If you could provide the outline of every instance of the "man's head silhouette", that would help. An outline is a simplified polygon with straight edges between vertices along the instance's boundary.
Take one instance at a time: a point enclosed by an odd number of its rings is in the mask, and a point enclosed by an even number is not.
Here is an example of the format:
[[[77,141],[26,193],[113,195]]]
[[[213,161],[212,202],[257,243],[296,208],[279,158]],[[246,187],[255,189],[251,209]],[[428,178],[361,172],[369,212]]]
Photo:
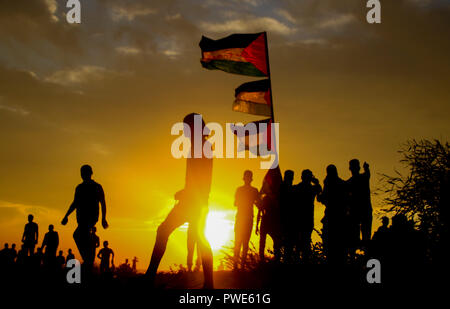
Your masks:
[[[81,178],[85,181],[87,181],[91,179],[93,172],[91,166],[87,165],[83,165],[80,170],[81,174]]]
[[[387,216],[383,216],[381,219],[383,227],[384,226],[388,226],[389,222],[389,218]]]
[[[326,169],[327,175],[327,177],[332,178],[337,178],[338,176],[338,174],[336,166],[332,164],[331,164],[329,165],[328,165]]]
[[[7,243],[5,243],[4,248],[7,249],[9,248],[9,244]]]
[[[54,225],[50,224],[48,228],[48,229],[51,233],[54,229]]]
[[[207,129],[206,128],[206,132],[202,132],[204,131],[206,125],[204,120],[201,114],[195,113],[190,113],[184,117],[183,122],[184,123],[189,126],[190,130],[190,132],[185,132],[187,131],[184,132],[186,137],[189,138],[193,139],[195,135],[194,132],[196,119],[201,119],[201,135],[203,137],[206,135],[209,135],[209,130]],[[200,129],[198,126],[197,130]],[[204,133],[206,134],[204,136],[203,133]]]
[[[28,217],[28,221],[31,223],[33,221],[34,217],[32,214],[29,214]]]
[[[306,183],[310,183],[311,182],[313,178],[313,174],[311,170],[307,169],[306,169],[302,171],[302,173],[301,177],[302,181]]]
[[[290,170],[286,170],[284,174],[284,182],[287,184],[292,185],[294,177],[294,171]]]
[[[358,175],[360,170],[360,163],[358,159],[353,159],[349,161],[349,170],[351,171],[352,175]]]
[[[249,185],[252,181],[253,179],[253,175],[252,171],[248,170],[244,171],[243,179],[245,184]]]
[[[107,248],[108,248],[109,243],[107,242],[109,241],[104,241],[103,244],[104,247]]]

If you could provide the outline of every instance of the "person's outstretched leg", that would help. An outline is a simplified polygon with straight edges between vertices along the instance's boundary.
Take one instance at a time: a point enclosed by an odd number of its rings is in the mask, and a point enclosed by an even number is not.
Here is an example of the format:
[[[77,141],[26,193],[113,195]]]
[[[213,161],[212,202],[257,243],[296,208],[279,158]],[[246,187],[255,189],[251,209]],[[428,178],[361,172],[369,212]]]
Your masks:
[[[178,210],[174,208],[169,214],[163,223],[158,227],[156,239],[150,263],[145,275],[149,280],[153,283],[161,260],[165,252],[167,244],[168,239],[170,235],[175,229],[181,225],[186,221],[183,216]]]
[[[196,227],[197,237],[198,242],[197,245],[199,246],[201,254],[202,263],[204,278],[204,288],[209,289],[214,289],[213,276],[213,256],[211,248],[209,243],[205,235],[205,230],[207,214],[207,210],[204,210],[197,220],[198,224],[195,224],[195,220],[193,220]]]
[[[245,231],[243,231],[244,235],[243,234],[242,246],[242,250],[241,265],[242,269],[245,269],[245,265],[247,260],[247,256],[252,229],[253,221],[249,222],[247,222],[245,227]]]
[[[74,232],[73,235],[74,240],[77,246],[79,252],[82,258],[84,263],[89,263],[89,258],[90,256],[88,250],[89,252],[89,244],[88,246],[89,238],[89,227],[81,226],[79,225]]]
[[[243,243],[242,234],[242,230],[241,226],[240,221],[239,219],[236,219],[235,226],[235,237],[234,256],[234,268],[237,269],[239,262],[240,253],[242,244]]]

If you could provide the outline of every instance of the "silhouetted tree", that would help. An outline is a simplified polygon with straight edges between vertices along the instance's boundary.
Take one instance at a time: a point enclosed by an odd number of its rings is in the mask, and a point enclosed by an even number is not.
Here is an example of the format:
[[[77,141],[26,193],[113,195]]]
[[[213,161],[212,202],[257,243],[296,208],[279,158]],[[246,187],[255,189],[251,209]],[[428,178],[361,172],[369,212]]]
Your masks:
[[[383,192],[388,194],[384,201],[389,207],[385,210],[387,211],[406,215],[409,219],[414,219],[418,224],[417,228],[427,236],[431,250],[441,248],[443,243],[448,239],[449,176],[450,158],[450,149],[448,141],[444,143],[438,140],[410,140],[403,146],[399,152],[402,156],[401,162],[408,170],[407,175],[396,171],[396,176],[382,175],[385,186]],[[434,256],[438,255],[438,252],[434,252]]]

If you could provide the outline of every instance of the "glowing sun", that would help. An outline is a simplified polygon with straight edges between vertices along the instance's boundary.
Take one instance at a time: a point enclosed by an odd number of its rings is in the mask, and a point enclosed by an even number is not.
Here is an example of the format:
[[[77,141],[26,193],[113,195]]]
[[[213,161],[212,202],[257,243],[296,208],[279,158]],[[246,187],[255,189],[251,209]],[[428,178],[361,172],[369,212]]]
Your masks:
[[[222,211],[210,211],[208,214],[205,232],[207,238],[210,244],[212,249],[216,251],[221,249],[225,245],[233,239],[233,234],[234,224],[230,220],[226,219],[226,213]]]

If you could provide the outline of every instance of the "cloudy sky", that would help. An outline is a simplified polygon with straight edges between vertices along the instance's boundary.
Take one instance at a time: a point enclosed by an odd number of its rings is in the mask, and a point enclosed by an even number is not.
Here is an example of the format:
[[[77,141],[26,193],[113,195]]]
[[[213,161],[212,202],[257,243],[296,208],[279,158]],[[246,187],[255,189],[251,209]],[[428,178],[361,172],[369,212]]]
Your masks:
[[[102,239],[108,239],[120,262],[135,255],[140,258],[139,268],[146,268],[154,240],[156,226],[171,208],[174,193],[183,187],[185,162],[171,157],[170,148],[175,137],[170,135],[170,127],[192,111],[202,113],[206,120],[220,123],[253,121],[260,118],[230,111],[235,88],[252,78],[201,69],[198,43],[202,35],[217,39],[232,33],[268,31],[275,118],[280,124],[280,168],[295,170],[297,183],[302,169],[309,168],[322,180],[328,163],[335,163],[342,178],[348,179],[348,160],[355,157],[370,163],[373,172],[372,189],[378,187],[378,173],[391,173],[399,167],[397,150],[407,139],[436,138],[448,140],[450,129],[450,3],[445,0],[410,0],[382,1],[382,23],[369,25],[366,21],[365,1],[357,0],[244,0],[166,0],[162,1],[82,0],[81,24],[67,24],[65,0],[0,0],[0,241],[19,242],[27,213],[34,213],[41,229],[41,239],[48,223],[58,223],[72,199],[75,186],[80,182],[79,167],[87,162],[93,166],[95,179],[103,185],[107,196],[110,229],[98,231]],[[233,198],[245,168],[254,170],[255,186],[260,186],[264,171],[259,170],[259,159],[216,159],[214,169],[211,208],[232,235]],[[185,262],[185,234],[181,229],[170,243],[162,267]],[[56,228],[62,236],[62,249],[75,248],[71,236],[76,222],[73,216],[68,226]],[[315,226],[320,228],[323,206],[317,205]],[[373,204],[377,209],[382,205],[376,196]]]

